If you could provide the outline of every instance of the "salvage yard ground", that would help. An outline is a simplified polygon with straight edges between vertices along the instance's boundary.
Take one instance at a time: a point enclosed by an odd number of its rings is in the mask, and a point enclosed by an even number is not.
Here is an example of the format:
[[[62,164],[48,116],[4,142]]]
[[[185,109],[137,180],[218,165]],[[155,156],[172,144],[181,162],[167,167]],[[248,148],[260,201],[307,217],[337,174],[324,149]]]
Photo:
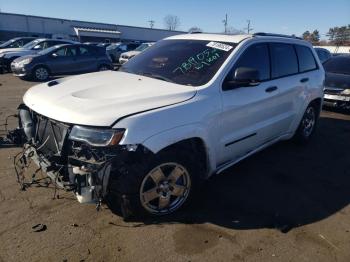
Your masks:
[[[94,205],[82,205],[77,202],[72,194],[59,191],[59,199],[52,200],[54,192],[53,188],[33,187],[21,192],[15,180],[15,174],[12,163],[13,157],[20,149],[0,147],[0,262],[5,261],[299,261],[350,261],[350,113],[323,111],[318,130],[310,144],[305,147],[297,146],[290,142],[282,142],[248,159],[228,170],[222,175],[214,177],[205,183],[202,194],[191,207],[175,216],[165,219],[125,222],[105,206],[97,213]],[[35,82],[26,82],[7,74],[0,77],[0,125],[4,123],[6,116],[15,113],[24,93]],[[31,227],[39,223],[46,224],[47,230],[40,232],[33,232]],[[26,173],[33,174],[34,167]],[[12,120],[11,127],[16,124]]]

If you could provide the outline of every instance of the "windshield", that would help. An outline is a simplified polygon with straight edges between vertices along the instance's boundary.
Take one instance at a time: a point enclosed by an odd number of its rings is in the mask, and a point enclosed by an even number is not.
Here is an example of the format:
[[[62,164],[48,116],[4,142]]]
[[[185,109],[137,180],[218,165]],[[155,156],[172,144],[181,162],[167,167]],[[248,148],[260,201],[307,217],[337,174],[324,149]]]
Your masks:
[[[30,42],[23,46],[23,48],[27,49],[31,49],[32,48],[42,41],[43,40],[36,39],[38,40],[34,40]]]
[[[146,49],[151,45],[148,44],[142,44],[133,51],[142,51]]]
[[[120,43],[113,43],[109,45],[106,49],[108,50],[113,49],[119,46],[120,45],[122,44]]]
[[[56,45],[54,46],[53,46],[49,48],[43,50],[37,53],[40,55],[44,55],[47,54],[61,46],[63,45]]]
[[[346,57],[342,56],[336,56],[338,57],[333,57],[331,58],[323,64],[324,68],[326,72],[331,73],[341,74],[350,75],[350,56]]]
[[[18,40],[16,39],[12,39],[10,40],[9,40],[1,44],[0,47],[6,47],[12,43]]]
[[[162,40],[146,50],[123,65],[120,70],[126,72],[134,74],[143,75],[179,84],[197,86],[204,85],[213,77],[236,46],[234,43],[225,43],[202,40]]]

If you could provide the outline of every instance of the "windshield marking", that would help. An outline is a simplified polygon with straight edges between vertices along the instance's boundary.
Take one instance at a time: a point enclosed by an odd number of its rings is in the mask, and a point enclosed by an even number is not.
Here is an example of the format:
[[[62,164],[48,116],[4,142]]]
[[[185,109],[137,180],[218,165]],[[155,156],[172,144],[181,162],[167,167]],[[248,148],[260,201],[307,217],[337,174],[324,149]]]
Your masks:
[[[179,70],[180,70],[182,74],[185,74],[192,69],[199,70],[201,70],[205,66],[209,66],[216,60],[220,57],[220,54],[218,53],[219,49],[213,49],[211,50],[207,49],[195,55],[190,57],[179,66],[175,68],[172,72],[175,73]]]

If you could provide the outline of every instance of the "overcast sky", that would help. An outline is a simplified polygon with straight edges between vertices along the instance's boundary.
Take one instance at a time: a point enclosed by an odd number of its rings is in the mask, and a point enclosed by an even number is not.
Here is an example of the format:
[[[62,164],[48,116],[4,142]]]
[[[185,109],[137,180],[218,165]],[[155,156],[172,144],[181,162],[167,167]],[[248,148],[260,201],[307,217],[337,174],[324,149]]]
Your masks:
[[[175,0],[171,1],[163,0],[150,0],[146,1],[132,0],[89,0],[59,0],[55,1],[41,0],[0,0],[0,8],[2,12],[18,13],[62,18],[138,26],[149,26],[148,20],[155,20],[155,28],[164,28],[163,18],[168,14],[177,15],[180,19],[181,23],[179,30],[187,31],[191,26],[197,26],[207,32],[224,32],[223,20],[227,12],[229,25],[242,31],[246,26],[246,20],[250,18],[254,32],[269,32],[300,35],[306,30],[319,29],[323,38],[330,27],[350,24],[350,0],[255,0],[236,1],[232,0],[196,0]]]

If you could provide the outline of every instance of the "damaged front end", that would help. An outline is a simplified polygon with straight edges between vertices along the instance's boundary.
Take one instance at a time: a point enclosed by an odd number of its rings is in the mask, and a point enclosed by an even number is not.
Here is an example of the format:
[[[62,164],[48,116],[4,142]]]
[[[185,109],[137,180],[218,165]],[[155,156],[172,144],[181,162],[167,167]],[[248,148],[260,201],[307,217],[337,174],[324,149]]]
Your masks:
[[[110,180],[110,176],[117,176],[123,171],[128,160],[146,149],[138,145],[119,145],[125,130],[120,129],[102,128],[95,128],[85,127],[59,122],[36,113],[24,105],[20,105],[18,109],[19,124],[19,128],[11,132],[9,136],[12,140],[23,144],[23,151],[19,158],[21,163],[27,163],[33,160],[40,170],[44,171],[53,183],[59,188],[69,191],[73,191],[80,203],[88,203],[95,202],[98,208],[102,201],[108,194],[108,184]],[[18,179],[18,173],[16,169],[17,177]]]

